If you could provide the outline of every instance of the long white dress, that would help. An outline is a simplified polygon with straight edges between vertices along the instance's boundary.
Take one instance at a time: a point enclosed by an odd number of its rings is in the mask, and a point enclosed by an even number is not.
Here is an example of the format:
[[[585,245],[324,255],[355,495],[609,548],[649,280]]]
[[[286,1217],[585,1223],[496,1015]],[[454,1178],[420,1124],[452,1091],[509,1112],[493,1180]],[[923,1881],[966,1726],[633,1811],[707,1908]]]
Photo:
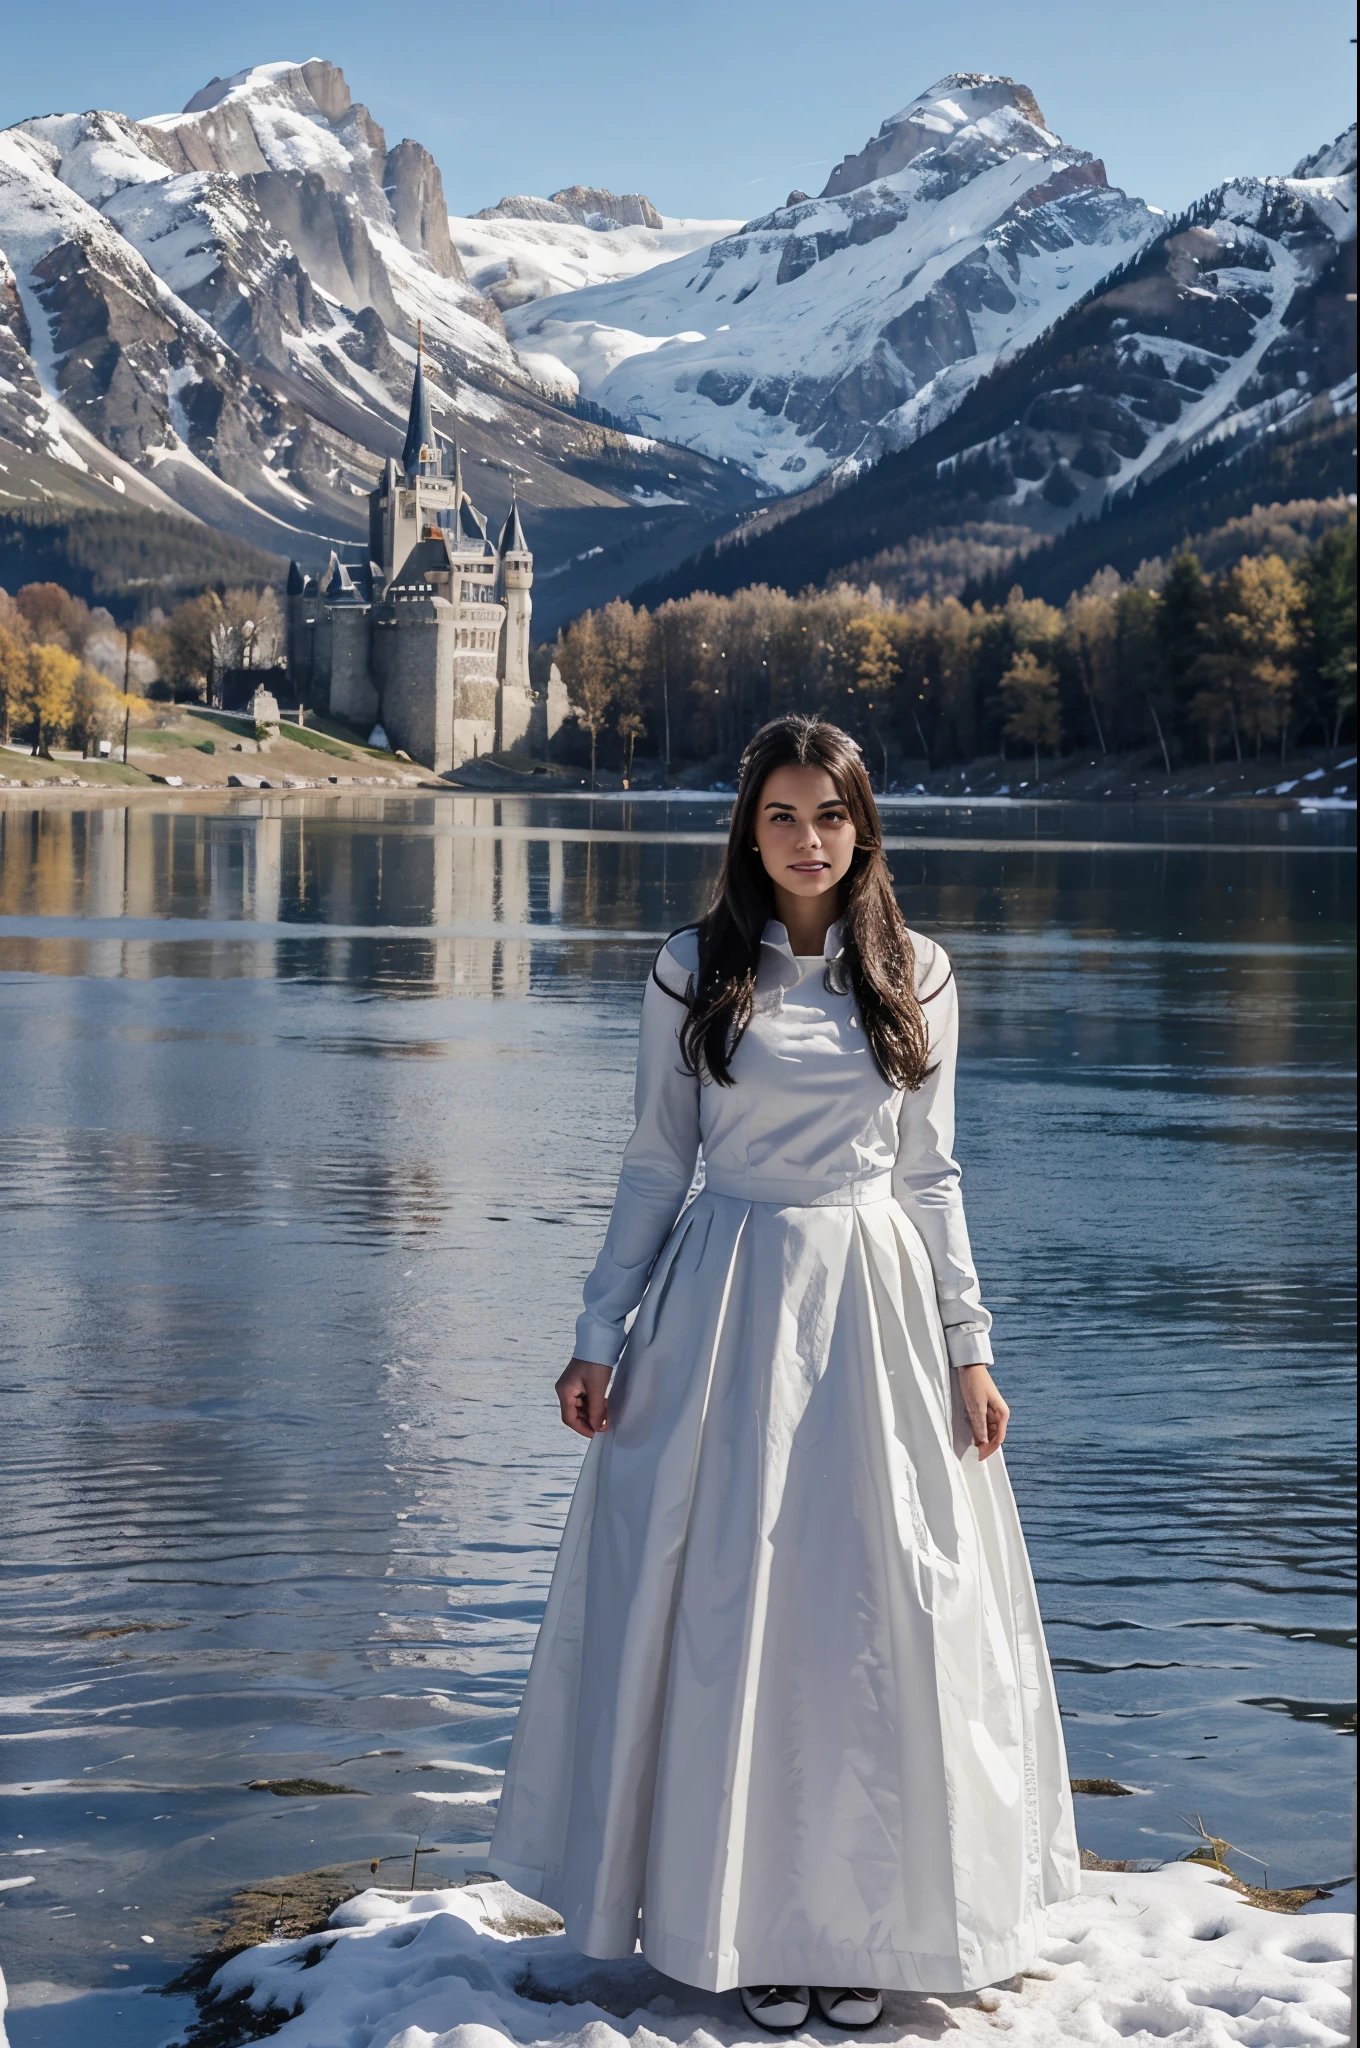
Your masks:
[[[697,943],[684,933],[662,950],[643,1002],[633,1135],[576,1336],[579,1358],[619,1366],[610,1393],[610,1427],[590,1443],[570,1510],[513,1742],[489,1861],[515,1887],[558,1908],[575,1947],[601,1959],[642,1951],[660,1971],[698,1988],[789,1982],[931,1991],[966,1990],[1009,1976],[1034,1957],[1046,1905],[1077,1891],[1078,1860],[1061,1727],[1027,1554],[1001,1453],[977,1460],[950,1367],[991,1359],[952,1152],[958,997],[944,950],[913,933],[933,1069],[918,1092],[894,1091],[877,1072],[852,996],[826,984],[842,938],[833,926],[824,960],[795,959],[782,924],[765,931],[754,1016],[731,1063],[735,1086],[701,1085],[683,1071],[676,1040]]]

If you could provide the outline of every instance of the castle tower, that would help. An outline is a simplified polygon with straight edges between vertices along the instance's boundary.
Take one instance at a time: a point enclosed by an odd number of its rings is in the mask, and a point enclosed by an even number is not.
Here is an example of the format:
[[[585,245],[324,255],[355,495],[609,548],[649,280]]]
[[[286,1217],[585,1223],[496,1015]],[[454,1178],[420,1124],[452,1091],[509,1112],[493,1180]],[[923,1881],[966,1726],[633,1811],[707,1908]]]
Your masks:
[[[523,532],[516,498],[512,493],[512,503],[498,544],[503,601],[506,608],[506,624],[502,642],[499,673],[501,681],[528,692],[530,688],[529,652],[532,605],[533,558]]]
[[[296,561],[290,561],[285,596],[286,640],[286,660],[289,679],[299,703],[304,702],[310,697],[313,678],[313,632],[316,614],[316,584],[305,576]]]

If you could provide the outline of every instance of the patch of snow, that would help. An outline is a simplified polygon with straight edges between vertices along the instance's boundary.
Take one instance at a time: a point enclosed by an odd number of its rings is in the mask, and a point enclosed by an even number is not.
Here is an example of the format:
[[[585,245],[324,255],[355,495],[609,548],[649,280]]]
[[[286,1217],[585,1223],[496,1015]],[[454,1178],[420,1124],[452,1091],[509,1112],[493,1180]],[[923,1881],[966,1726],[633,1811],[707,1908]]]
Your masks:
[[[452,403],[455,410],[464,416],[488,422],[496,420],[503,415],[504,407],[490,394],[459,380],[456,385]]]
[[[95,112],[40,117],[17,124],[46,148],[50,170],[87,202],[102,209],[106,201],[121,189],[168,180],[168,168],[141,146],[132,124],[116,113]]]
[[[683,254],[702,249],[741,227],[740,220],[663,218],[661,229],[609,223],[608,232],[572,223],[520,219],[492,214],[490,218],[449,217],[450,234],[471,283],[482,293],[495,296],[504,309],[587,287],[632,277]]]
[[[1142,454],[1122,465],[1119,477],[1121,490],[1154,464],[1174,446],[1189,448],[1209,438],[1238,431],[1241,420],[1234,417],[1237,394],[1251,383],[1266,352],[1281,334],[1296,284],[1301,281],[1298,262],[1282,241],[1270,244],[1272,263],[1269,279],[1270,308],[1257,322],[1250,347],[1230,362],[1223,373],[1177,421],[1150,434]],[[1252,272],[1249,279],[1259,290],[1263,274]],[[1230,289],[1233,273],[1222,272],[1219,279]]]
[[[173,291],[182,294],[207,281],[219,267],[219,240],[232,241],[244,236],[250,225],[242,209],[223,203],[220,177],[192,172],[154,184],[128,185],[103,201],[102,210]]]
[[[557,357],[545,352],[521,349],[517,352],[520,361],[533,381],[551,394],[575,397],[579,393],[580,381],[575,372],[571,370]]]
[[[480,317],[479,302],[466,284],[440,276],[424,256],[407,249],[397,236],[371,220],[366,223],[368,234],[388,273],[397,307],[407,315],[413,331],[419,318],[430,336],[448,342],[465,355],[514,377],[518,370],[515,354],[503,335]],[[408,351],[414,362],[414,349]]]
[[[499,1791],[463,1791],[443,1792],[422,1790],[414,1793],[414,1797],[437,1805],[464,1805],[482,1807],[497,1807],[501,1795]]]
[[[708,1994],[660,1977],[640,1955],[605,1963],[585,1957],[569,1946],[554,1913],[496,1881],[412,1895],[371,1889],[338,1908],[324,1934],[261,1944],[230,1959],[212,1981],[218,1998],[246,1994],[253,2011],[294,2011],[273,2037],[281,2048],[330,2048],[344,2040],[375,2048],[477,2048],[480,2043],[531,2042],[542,2048],[768,2048],[768,2037],[745,2020],[736,1993]],[[1195,1865],[1177,1864],[1148,1873],[1084,1873],[1080,1897],[1050,1910],[1038,1953],[1022,1974],[1001,1987],[933,1995],[889,1993],[873,2040],[906,2048],[957,2030],[963,2047],[994,2042],[1000,2029],[1014,2048],[1103,2048],[1109,2040],[1173,2040],[1185,2048],[1341,2048],[1347,2023],[1352,1928],[1348,1915],[1327,1911],[1302,1919],[1257,1910]]]

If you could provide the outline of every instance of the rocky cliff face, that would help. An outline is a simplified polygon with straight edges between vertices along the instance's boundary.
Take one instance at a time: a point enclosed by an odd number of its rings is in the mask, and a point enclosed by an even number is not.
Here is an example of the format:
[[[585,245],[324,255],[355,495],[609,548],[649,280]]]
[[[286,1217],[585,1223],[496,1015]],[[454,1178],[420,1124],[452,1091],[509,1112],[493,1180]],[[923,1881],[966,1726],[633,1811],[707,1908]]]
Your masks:
[[[846,462],[864,464],[911,441],[947,416],[997,360],[1034,340],[1073,301],[1157,233],[1159,216],[1108,184],[1100,161],[1051,134],[1029,89],[1008,79],[962,73],[944,80],[887,122],[866,148],[842,162],[817,200],[791,193],[789,204],[712,243],[699,261],[676,262],[625,281],[507,310],[507,328],[517,345],[558,359],[587,395],[644,429],[746,465],[769,486],[787,492]]]

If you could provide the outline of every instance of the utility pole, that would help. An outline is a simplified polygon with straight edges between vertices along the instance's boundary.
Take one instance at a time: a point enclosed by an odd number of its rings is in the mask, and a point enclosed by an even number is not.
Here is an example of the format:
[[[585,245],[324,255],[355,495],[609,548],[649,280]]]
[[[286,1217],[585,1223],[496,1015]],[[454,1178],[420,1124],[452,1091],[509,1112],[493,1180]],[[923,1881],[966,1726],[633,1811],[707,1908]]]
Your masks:
[[[671,745],[669,711],[667,644],[665,620],[660,620],[663,715],[664,747],[663,781],[668,785],[671,769]]]
[[[125,713],[122,746],[122,763],[127,766],[130,716],[130,661],[132,646],[133,628],[129,625],[125,630],[125,662],[124,683]]]

